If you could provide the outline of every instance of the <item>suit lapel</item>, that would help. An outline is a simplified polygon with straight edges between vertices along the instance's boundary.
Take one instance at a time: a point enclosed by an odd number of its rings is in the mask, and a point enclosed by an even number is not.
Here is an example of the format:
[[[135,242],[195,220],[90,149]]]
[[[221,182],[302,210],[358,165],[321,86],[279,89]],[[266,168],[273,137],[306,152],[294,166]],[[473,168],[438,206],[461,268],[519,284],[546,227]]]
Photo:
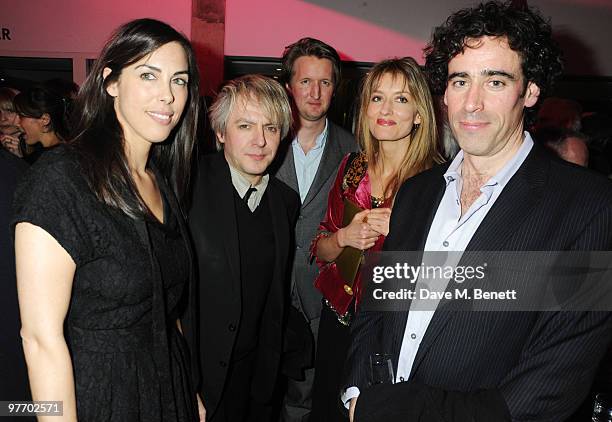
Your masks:
[[[282,148],[279,152],[280,156],[279,158],[283,158],[282,163],[278,169],[276,173],[276,177],[280,179],[295,191],[299,193],[299,188],[297,178],[294,161],[293,150],[292,152],[293,146],[292,145],[293,139],[286,139]]]
[[[283,274],[281,272],[283,265],[287,260],[289,250],[289,246],[287,240],[291,238],[290,228],[286,211],[286,205],[284,204],[275,184],[271,179],[267,189],[268,202],[270,209],[272,220],[274,236],[275,250],[274,281],[273,286],[284,286]],[[282,299],[276,302],[276,304],[282,304]],[[281,289],[279,298],[283,293]]]
[[[424,249],[428,234],[437,210],[445,191],[445,185],[443,175],[448,166],[445,165],[440,168],[440,171],[435,173],[434,181],[432,179],[432,188],[427,190],[421,200],[420,204],[417,208],[417,214],[413,220],[414,222],[423,221],[423,229],[416,228],[414,238],[409,240],[411,249],[406,250],[422,250]]]
[[[211,182],[208,188],[208,192],[216,192],[216,195],[211,196],[211,203],[216,216],[216,221],[211,221],[210,224],[218,224],[223,227],[226,234],[223,241],[230,270],[233,279],[232,288],[234,293],[238,294],[240,290],[240,259],[238,239],[238,228],[234,203],[234,190],[228,165],[221,151],[212,162],[213,176],[208,180]]]
[[[326,181],[337,174],[339,164],[343,158],[338,141],[336,138],[336,128],[334,124],[328,120],[328,132],[325,146],[321,160],[316,173],[315,177],[301,207],[307,206],[317,195]]]
[[[405,220],[405,224],[398,227],[401,234],[397,241],[389,239],[392,244],[385,243],[384,250],[422,251],[425,246],[426,240],[438,207],[445,190],[445,186],[443,175],[449,165],[446,164],[433,171],[431,175],[431,181],[426,184],[432,187],[423,191],[423,195],[419,198],[418,206],[413,203],[406,204],[410,209],[406,212],[405,210],[394,208],[392,212],[399,212]],[[397,312],[392,319],[393,334],[394,333],[391,349],[396,360],[394,362],[396,372],[402,342],[407,322],[408,312]],[[408,214],[413,217],[407,218]],[[416,285],[412,285],[413,290]]]
[[[506,241],[521,225],[524,220],[533,209],[536,203],[541,199],[549,167],[549,161],[542,158],[542,152],[535,144],[531,151],[518,171],[505,187],[503,192],[499,197],[485,218],[476,231],[466,249],[474,251],[491,251],[504,250]]]
[[[549,161],[542,158],[542,151],[535,145],[521,166],[510,180],[474,234],[465,251],[502,251],[506,249],[505,245],[509,237],[518,229],[542,196],[548,171]],[[415,358],[411,371],[411,378],[415,374],[421,362],[444,328],[458,311],[457,307],[462,305],[455,301],[443,301],[434,314]],[[403,337],[406,321],[401,333]],[[470,285],[466,283],[465,288],[469,289]],[[449,289],[453,282],[449,282]],[[442,305],[446,309],[439,309]]]

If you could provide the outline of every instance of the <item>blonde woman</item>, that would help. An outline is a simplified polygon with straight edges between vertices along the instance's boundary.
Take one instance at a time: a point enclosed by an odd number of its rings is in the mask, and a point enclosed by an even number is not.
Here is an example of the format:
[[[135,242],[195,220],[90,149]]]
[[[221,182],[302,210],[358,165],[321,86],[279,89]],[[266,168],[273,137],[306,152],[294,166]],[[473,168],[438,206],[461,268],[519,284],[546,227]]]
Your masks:
[[[323,309],[320,323],[314,385],[312,419],[332,421],[346,419],[340,411],[339,393],[343,364],[349,340],[350,319],[359,303],[361,294],[361,284],[358,272],[348,293],[335,261],[347,246],[364,251],[377,251],[381,249],[388,231],[394,196],[405,180],[441,161],[437,146],[436,127],[432,98],[425,78],[418,64],[411,58],[384,60],[374,66],[365,78],[361,95],[357,135],[362,152],[347,155],[341,164],[335,182],[329,195],[327,212],[310,249],[321,269],[315,284],[323,294],[326,305]],[[346,227],[342,226],[346,199],[362,209]]]

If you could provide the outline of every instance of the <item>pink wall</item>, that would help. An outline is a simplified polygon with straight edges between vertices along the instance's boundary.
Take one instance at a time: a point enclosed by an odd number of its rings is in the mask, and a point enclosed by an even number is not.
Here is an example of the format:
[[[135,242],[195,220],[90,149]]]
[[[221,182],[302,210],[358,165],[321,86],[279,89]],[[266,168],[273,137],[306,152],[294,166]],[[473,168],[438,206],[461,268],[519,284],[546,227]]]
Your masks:
[[[410,55],[422,63],[422,48],[430,37],[432,29],[457,8],[472,4],[477,0],[434,0],[423,2],[388,0],[225,0],[225,55],[279,57],[285,46],[304,36],[312,36],[332,44],[346,60],[374,62],[388,57]],[[10,56],[61,57],[73,58],[75,82],[81,83],[85,76],[85,59],[95,57],[103,43],[113,29],[123,22],[140,17],[151,17],[164,20],[189,36],[191,32],[191,0],[0,0],[0,27],[11,30],[11,40],[0,40],[0,55]],[[612,76],[612,51],[608,44],[612,36],[612,0],[528,0],[529,4],[539,7],[545,16],[551,16],[555,31],[563,42],[569,60],[568,73]]]
[[[0,40],[0,55],[10,56],[62,57],[73,58],[75,79],[78,84],[84,80],[84,62],[86,58],[94,58],[114,28],[131,19],[149,17],[163,20],[189,36],[191,29],[191,0],[19,0],[0,0],[0,26],[10,29],[12,40]]]
[[[304,36],[311,36],[332,44],[346,60],[374,62],[389,57],[410,55],[422,63],[422,49],[430,37],[433,27],[443,22],[449,14],[460,8],[475,4],[479,0],[433,0],[421,2],[389,0],[226,0],[225,33],[225,55],[279,57],[285,46]],[[553,27],[568,57],[567,73],[612,76],[612,51],[609,47],[609,41],[612,37],[612,0],[528,0],[528,5],[538,7],[544,15],[552,18]]]
[[[279,57],[286,46],[302,37],[309,36],[320,39],[334,46],[345,60],[364,61],[375,61],[399,55],[410,55],[420,59],[422,46],[425,38],[417,36],[411,37],[401,33],[333,9],[298,0],[261,0],[257,1],[247,0],[227,0],[226,5],[225,55]],[[358,3],[344,1],[354,6]]]

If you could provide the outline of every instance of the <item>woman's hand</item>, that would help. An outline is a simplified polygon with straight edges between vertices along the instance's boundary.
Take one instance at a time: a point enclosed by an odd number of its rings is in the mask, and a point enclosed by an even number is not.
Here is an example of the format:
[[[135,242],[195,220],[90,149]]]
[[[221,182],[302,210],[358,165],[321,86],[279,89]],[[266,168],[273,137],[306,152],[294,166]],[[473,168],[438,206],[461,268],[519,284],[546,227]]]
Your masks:
[[[197,397],[198,409],[199,418],[199,422],[205,422],[206,418],[206,411],[202,401],[200,397],[199,393],[195,396]]]
[[[366,250],[370,248],[374,245],[380,234],[371,228],[367,221],[368,221],[372,210],[365,210],[356,214],[349,225],[338,230],[336,234],[338,245],[342,248],[350,246],[360,250]]]
[[[0,135],[0,142],[5,149],[18,157],[23,158],[23,156],[19,147],[19,138],[15,136],[11,135]]]
[[[367,222],[371,229],[378,233],[380,235],[387,236],[389,231],[389,225],[391,213],[391,208],[376,208],[371,210],[367,217]]]

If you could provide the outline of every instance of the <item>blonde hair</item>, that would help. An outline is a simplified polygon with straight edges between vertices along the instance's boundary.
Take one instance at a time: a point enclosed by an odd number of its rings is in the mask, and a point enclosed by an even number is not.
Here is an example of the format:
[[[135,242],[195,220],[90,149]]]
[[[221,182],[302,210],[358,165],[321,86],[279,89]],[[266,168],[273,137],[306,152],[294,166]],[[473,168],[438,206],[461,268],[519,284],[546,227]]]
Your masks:
[[[245,75],[238,78],[231,80],[224,85],[209,110],[210,121],[212,130],[216,133],[225,134],[230,114],[240,99],[245,102],[251,99],[256,100],[262,108],[264,115],[270,119],[273,123],[279,126],[281,139],[285,138],[292,124],[292,116],[290,104],[286,91],[276,80],[260,75]],[[217,139],[217,148],[221,149],[221,145]]]
[[[405,180],[431,167],[436,163],[444,161],[438,150],[436,122],[432,97],[426,79],[417,62],[411,57],[383,60],[374,66],[367,75],[362,86],[357,129],[357,138],[361,148],[365,152],[368,162],[372,164],[378,161],[380,145],[371,133],[367,116],[367,111],[372,93],[378,87],[383,75],[390,74],[395,80],[399,78],[403,80],[421,118],[421,124],[413,126],[410,143],[397,173],[391,182],[383,188],[385,198],[394,197],[399,188]]]
[[[15,97],[18,93],[18,91],[14,89],[6,87],[0,87],[0,108],[5,111],[15,112],[15,109],[13,101]]]

